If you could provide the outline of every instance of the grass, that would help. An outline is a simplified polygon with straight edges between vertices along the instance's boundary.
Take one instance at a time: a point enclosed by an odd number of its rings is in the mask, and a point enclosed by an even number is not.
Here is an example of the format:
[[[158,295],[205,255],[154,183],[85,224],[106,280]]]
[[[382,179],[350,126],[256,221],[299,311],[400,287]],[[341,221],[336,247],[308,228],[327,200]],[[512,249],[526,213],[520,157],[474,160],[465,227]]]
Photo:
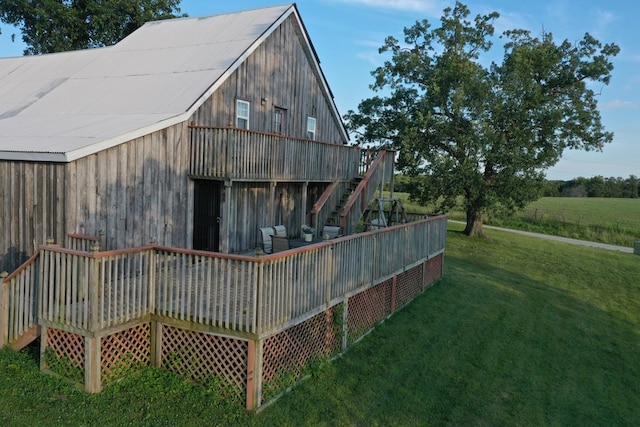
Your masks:
[[[34,425],[270,425],[287,426],[344,425],[383,426],[444,425],[640,425],[640,258],[634,255],[541,240],[490,230],[488,240],[469,239],[461,235],[459,225],[450,229],[443,279],[373,331],[334,363],[324,365],[314,375],[258,414],[247,414],[210,389],[190,385],[168,373],[150,369],[106,389],[101,395],[87,396],[58,378],[41,375],[31,355],[0,352],[0,424],[9,426]]]
[[[490,214],[485,220],[485,224],[514,229],[630,247],[640,238],[640,199],[620,198],[589,198],[545,197],[534,202],[512,215],[504,215]],[[413,212],[433,212],[433,206],[419,206],[408,201],[408,194],[395,192],[395,196],[403,199],[407,210]],[[451,219],[465,221],[465,214],[460,211],[453,211],[448,214]]]
[[[640,240],[640,199],[590,198],[560,198],[546,197],[530,204],[526,208],[512,216],[491,217],[487,223],[493,225],[586,240],[631,247],[636,240]]]

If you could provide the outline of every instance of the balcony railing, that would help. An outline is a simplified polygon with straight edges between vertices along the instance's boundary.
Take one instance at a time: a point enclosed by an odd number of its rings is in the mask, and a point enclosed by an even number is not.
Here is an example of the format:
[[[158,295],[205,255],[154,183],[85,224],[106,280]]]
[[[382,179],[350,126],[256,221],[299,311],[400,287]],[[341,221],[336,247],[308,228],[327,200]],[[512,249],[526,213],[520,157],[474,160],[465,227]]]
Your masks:
[[[190,174],[195,177],[243,180],[272,180],[323,181],[348,180],[358,175],[360,160],[360,148],[343,145],[293,138],[275,134],[270,134],[233,128],[191,126],[190,131]]]

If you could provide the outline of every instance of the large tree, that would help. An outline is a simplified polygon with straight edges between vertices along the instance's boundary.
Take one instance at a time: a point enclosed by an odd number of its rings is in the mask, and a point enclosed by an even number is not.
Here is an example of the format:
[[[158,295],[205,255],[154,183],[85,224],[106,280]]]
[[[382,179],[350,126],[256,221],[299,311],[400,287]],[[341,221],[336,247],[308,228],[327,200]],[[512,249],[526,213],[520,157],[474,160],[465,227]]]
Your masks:
[[[556,43],[547,31],[535,38],[526,30],[510,30],[503,34],[504,55],[501,63],[491,62],[494,37],[493,21],[500,16],[496,12],[469,20],[470,10],[458,1],[454,8],[445,8],[439,28],[432,28],[426,19],[404,30],[404,44],[389,36],[379,53],[390,55],[390,59],[372,73],[376,82],[370,87],[385,94],[364,100],[358,105],[358,112],[350,111],[345,116],[348,128],[355,133],[357,142],[390,146],[399,150],[398,169],[414,178],[411,195],[415,201],[435,203],[442,212],[456,206],[456,200],[462,195],[467,217],[465,235],[483,236],[483,216],[494,207],[513,209],[536,199],[542,187],[546,169],[556,164],[565,149],[599,150],[614,137],[602,127],[595,94],[609,82],[613,67],[610,59],[620,51],[615,44],[603,45],[587,33],[580,41]]]
[[[113,45],[148,21],[177,17],[180,11],[179,6],[180,0],[0,0],[0,21],[18,27],[21,31],[23,40],[27,46],[24,54],[39,54],[82,49]]]

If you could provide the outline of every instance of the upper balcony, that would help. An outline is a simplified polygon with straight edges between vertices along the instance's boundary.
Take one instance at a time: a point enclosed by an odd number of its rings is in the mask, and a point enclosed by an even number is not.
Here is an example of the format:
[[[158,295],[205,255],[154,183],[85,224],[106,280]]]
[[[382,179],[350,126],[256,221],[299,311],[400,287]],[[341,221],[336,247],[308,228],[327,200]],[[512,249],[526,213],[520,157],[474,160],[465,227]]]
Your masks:
[[[357,147],[297,138],[227,127],[212,127],[190,126],[190,152],[191,158],[189,174],[193,177],[252,181],[307,181],[330,182],[338,180],[349,180],[358,175],[361,161],[361,150]]]

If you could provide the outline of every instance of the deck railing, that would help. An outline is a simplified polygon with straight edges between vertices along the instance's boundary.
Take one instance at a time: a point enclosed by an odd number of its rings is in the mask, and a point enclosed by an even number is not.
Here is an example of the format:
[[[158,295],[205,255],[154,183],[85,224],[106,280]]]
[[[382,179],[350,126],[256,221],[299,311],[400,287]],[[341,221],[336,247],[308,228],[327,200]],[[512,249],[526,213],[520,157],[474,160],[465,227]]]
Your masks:
[[[160,247],[157,251],[157,266],[155,282],[155,314],[168,319],[187,321],[222,329],[244,332],[256,332],[256,316],[257,292],[255,284],[262,265],[257,258],[251,257]]]
[[[27,331],[37,325],[37,300],[36,296],[39,280],[39,271],[38,254],[35,254],[20,267],[11,274],[6,276],[0,276],[0,348],[9,343],[14,342]]]
[[[268,336],[310,317],[333,305],[350,293],[371,287],[444,251],[446,231],[446,216],[437,216],[414,222],[331,240],[319,244],[261,257],[244,256],[162,247],[148,247],[106,252],[89,252],[69,250],[54,245],[41,247],[38,265],[35,260],[3,282],[2,300],[3,337],[5,343],[36,322],[80,334],[101,332],[150,316],[195,324],[246,336]],[[37,320],[34,304],[38,301]],[[35,299],[36,283],[40,289]]]
[[[343,145],[289,137],[234,128],[191,126],[190,131],[190,174],[195,177],[220,178],[250,180],[289,180],[312,181],[332,181],[340,179],[350,179],[357,176],[360,159],[360,148]]]
[[[94,332],[123,324],[151,313],[154,287],[152,285],[155,275],[155,249],[148,247],[106,252],[88,252],[65,249],[57,246],[49,246],[41,248],[41,287],[39,295],[39,316],[41,322],[77,333]]]
[[[74,233],[68,233],[67,236],[67,240],[66,247],[73,250],[84,251],[90,251],[96,248],[99,250],[102,245],[102,239],[100,236],[96,236],[86,235]]]

